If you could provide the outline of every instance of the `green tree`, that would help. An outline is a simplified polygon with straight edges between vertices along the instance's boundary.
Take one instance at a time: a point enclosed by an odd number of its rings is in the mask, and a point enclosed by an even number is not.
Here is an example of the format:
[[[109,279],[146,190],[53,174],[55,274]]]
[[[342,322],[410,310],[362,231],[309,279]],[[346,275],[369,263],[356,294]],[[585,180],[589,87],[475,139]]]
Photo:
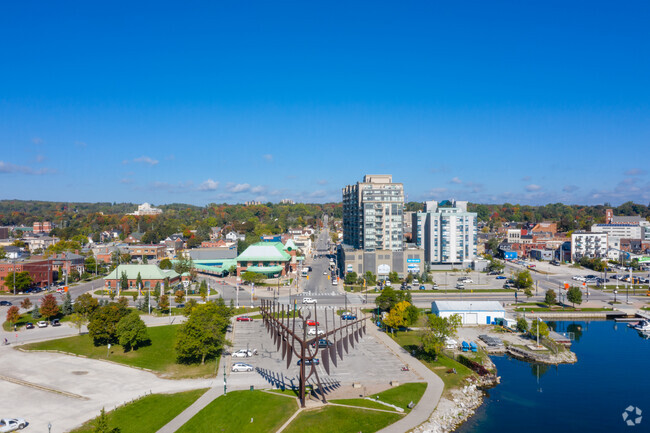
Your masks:
[[[208,295],[208,288],[207,284],[205,280],[202,280],[200,285],[199,288],[199,294],[204,303],[205,302],[206,302]]]
[[[128,313],[128,310],[121,305],[116,303],[111,303],[105,306],[98,307],[96,311],[92,315],[88,327],[89,334],[96,346],[117,342],[117,325],[122,318]]]
[[[198,304],[198,302],[194,299],[190,298],[185,304],[185,306],[183,310],[183,315],[187,317],[189,317],[194,309]]]
[[[157,282],[154,288],[153,296],[157,304],[159,302],[161,294],[161,286],[160,282]]]
[[[533,280],[531,274],[529,270],[522,270],[515,273],[514,280],[515,287],[519,289],[527,289],[533,286]]]
[[[15,288],[16,292],[23,292],[35,283],[27,270],[22,272],[15,272]],[[13,290],[14,286],[14,272],[10,272],[4,279],[4,283],[5,287],[9,290]]]
[[[520,316],[517,320],[516,325],[517,330],[520,332],[526,332],[528,329],[528,323],[525,318],[521,317]]]
[[[136,278],[136,288],[137,290],[141,290],[143,287],[143,283],[142,279],[141,274],[139,271]]]
[[[188,258],[183,255],[181,255],[174,265],[174,270],[179,274],[189,273],[193,268],[194,270],[194,263],[192,259]]]
[[[117,427],[111,429],[108,425],[108,417],[105,412],[104,408],[102,408],[98,417],[93,424],[93,433],[121,433],[121,430]]]
[[[81,314],[76,312],[70,315],[70,320],[73,324],[78,330],[79,334],[81,334],[81,328],[87,323],[87,319]]]
[[[539,338],[547,338],[550,332],[548,326],[545,322],[538,320],[540,319],[536,319],[531,322],[531,325],[529,331],[529,335],[532,337],[537,337],[538,333],[539,328]]]
[[[4,248],[5,247],[0,246],[0,260],[4,259],[8,256],[6,256],[6,252]]]
[[[170,259],[168,258],[163,258],[159,263],[159,268],[162,269],[172,269],[173,265]]]
[[[72,300],[71,297],[70,292],[66,292],[63,301],[61,308],[61,311],[64,316],[72,314],[73,310]]]
[[[132,349],[134,350],[150,341],[146,326],[136,311],[132,311],[119,321],[116,328],[119,344],[123,347],[125,352]]]
[[[399,283],[400,281],[398,274],[394,271],[390,272],[389,271],[388,278],[391,283]]]
[[[40,311],[40,309],[36,306],[32,309],[31,315],[34,320],[37,320],[41,318],[42,317]]]
[[[386,286],[382,291],[380,295],[376,297],[375,302],[378,308],[383,311],[389,311],[401,300],[397,293],[391,286]]]
[[[74,306],[74,311],[79,314],[87,321],[89,320],[92,314],[98,307],[98,301],[89,293],[84,293],[76,298]]]
[[[128,277],[126,273],[126,272],[123,271],[121,274],[120,283],[120,292],[127,290],[128,290]]]
[[[488,266],[488,271],[495,272],[502,272],[505,267],[505,266],[502,262],[492,258],[490,259],[490,263]]]
[[[545,298],[545,302],[548,306],[555,305],[557,301],[556,296],[556,292],[552,289],[550,289],[546,291]]]
[[[40,314],[46,319],[49,320],[53,318],[58,315],[60,310],[56,299],[53,294],[49,294],[44,296],[41,300]]]
[[[567,300],[573,304],[573,308],[576,304],[580,305],[582,302],[582,294],[581,290],[577,287],[572,287],[568,288],[567,295]]]
[[[455,314],[451,316],[443,318],[433,314],[429,314],[426,326],[422,336],[422,348],[426,353],[435,358],[444,349],[447,338],[451,338],[455,336],[458,329],[462,325],[462,320],[459,315]]]
[[[420,312],[418,308],[412,304],[407,307],[406,312],[405,318],[407,326],[411,326],[417,324],[418,321],[420,316]]]
[[[266,279],[265,275],[260,273],[247,271],[241,275],[241,279],[245,282],[249,283],[258,284],[265,280]]]
[[[204,365],[206,359],[217,356],[221,351],[225,343],[228,344],[225,338],[225,331],[229,324],[230,311],[223,303],[221,299],[221,303],[209,302],[205,304],[198,305],[192,310],[186,323],[182,325],[178,331],[178,336],[175,348],[178,362],[185,363],[194,363],[199,362]]]
[[[375,275],[370,271],[367,271],[364,275],[364,280],[365,278],[367,287],[371,287],[376,285],[377,284],[377,280]]]
[[[344,280],[344,283],[348,285],[351,285],[355,284],[358,278],[358,276],[356,272],[351,271],[351,272],[346,273]]]

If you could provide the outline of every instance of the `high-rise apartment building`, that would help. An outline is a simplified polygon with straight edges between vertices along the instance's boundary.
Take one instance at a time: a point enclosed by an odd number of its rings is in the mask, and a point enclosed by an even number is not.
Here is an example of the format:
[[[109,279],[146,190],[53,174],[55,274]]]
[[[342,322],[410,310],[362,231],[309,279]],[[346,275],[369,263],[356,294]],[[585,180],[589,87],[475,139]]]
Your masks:
[[[433,201],[427,201],[425,211],[416,213],[413,217],[414,233],[414,238],[417,242],[418,237],[423,240],[426,262],[432,265],[459,265],[466,266],[477,257],[477,214],[467,211],[467,201],[444,201],[440,203]],[[420,236],[416,237],[416,225],[421,227]]]
[[[363,181],[343,188],[343,243],[357,249],[366,251],[385,250],[402,251],[404,246],[404,220],[404,191],[402,183],[393,183],[391,175],[365,175]]]

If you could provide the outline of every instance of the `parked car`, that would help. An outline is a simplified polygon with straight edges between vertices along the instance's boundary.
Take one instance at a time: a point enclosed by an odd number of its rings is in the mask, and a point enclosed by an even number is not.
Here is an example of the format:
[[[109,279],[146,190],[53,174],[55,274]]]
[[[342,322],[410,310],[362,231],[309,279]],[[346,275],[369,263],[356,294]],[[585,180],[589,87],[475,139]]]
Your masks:
[[[28,329],[33,329],[34,327],[33,323],[29,322],[27,322],[25,328]]]
[[[231,371],[236,372],[240,372],[245,371],[243,372],[253,371],[254,369],[253,365],[237,362],[239,363],[234,363],[231,368]]]
[[[39,328],[44,328],[48,326],[48,322],[46,321],[40,321],[36,323]]]
[[[455,285],[456,289],[462,290],[466,288],[465,287],[464,283],[460,282],[457,282],[456,287]]]
[[[324,333],[326,332],[321,329],[316,330],[316,328],[310,328],[307,333],[307,335],[311,336],[320,335],[326,334]]]
[[[0,420],[0,432],[4,433],[5,432],[11,432],[19,429],[23,429],[28,423],[22,418],[4,418]]]
[[[506,277],[502,275],[499,275],[495,278],[498,280],[508,279]]]
[[[316,347],[316,344],[318,344],[318,348],[324,348],[330,346],[334,345],[333,344],[332,342],[326,339],[319,339],[318,343],[314,342],[313,344],[312,342],[312,347]]]
[[[515,289],[515,288],[514,284],[507,282],[503,285],[504,290],[505,289]]]
[[[60,320],[58,319],[53,319],[51,322],[51,326],[55,327],[57,326],[61,326]]]
[[[308,325],[306,326],[316,326],[320,325],[320,323],[316,321],[312,320],[307,320],[306,324]]]
[[[242,358],[246,357],[250,357],[254,354],[250,351],[245,349],[242,349],[235,352],[231,355],[233,358],[238,357],[242,357]]]
[[[342,314],[341,317],[342,320],[356,320],[357,318],[357,316],[349,313],[345,313],[347,314]]]
[[[422,284],[419,288],[419,290],[426,290],[426,287],[423,285]]]
[[[315,365],[319,365],[320,363],[319,359],[315,358],[316,359],[310,360],[309,359],[305,361],[305,365],[312,365],[312,361]],[[301,365],[301,361],[303,360],[298,360],[297,363],[297,365]]]
[[[0,306],[11,306],[13,305],[10,301],[6,301],[2,300],[4,301],[0,301]]]
[[[317,302],[317,300],[309,297],[304,297],[302,301],[303,304],[316,304]]]
[[[254,320],[249,316],[240,316],[236,318],[236,321],[241,322],[249,322]]]
[[[555,260],[554,260],[550,262],[551,265],[556,266],[560,266],[560,262]]]

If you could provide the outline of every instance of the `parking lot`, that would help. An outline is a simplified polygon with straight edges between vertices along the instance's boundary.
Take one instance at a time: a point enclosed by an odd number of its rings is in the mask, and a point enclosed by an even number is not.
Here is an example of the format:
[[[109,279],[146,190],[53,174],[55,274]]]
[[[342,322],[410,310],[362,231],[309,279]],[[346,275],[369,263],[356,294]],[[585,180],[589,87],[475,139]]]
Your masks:
[[[299,369],[295,355],[288,368],[274,344],[273,340],[260,319],[250,322],[236,322],[233,331],[233,345],[232,352],[242,349],[257,350],[257,354],[247,358],[231,358],[226,361],[228,383],[266,388],[283,386],[288,387],[297,386]],[[323,385],[335,390],[342,388],[352,389],[351,385],[356,382],[369,389],[376,389],[377,386],[388,387],[390,381],[409,382],[421,380],[411,371],[402,371],[403,363],[383,344],[378,342],[377,338],[369,333],[361,338],[343,357],[343,361],[339,358],[337,367],[330,363],[330,376],[326,373],[322,364],[315,367]],[[230,372],[230,366],[235,362],[244,362],[255,366],[254,372]],[[319,313],[319,322],[324,325],[324,317]],[[367,327],[374,326],[369,321]]]

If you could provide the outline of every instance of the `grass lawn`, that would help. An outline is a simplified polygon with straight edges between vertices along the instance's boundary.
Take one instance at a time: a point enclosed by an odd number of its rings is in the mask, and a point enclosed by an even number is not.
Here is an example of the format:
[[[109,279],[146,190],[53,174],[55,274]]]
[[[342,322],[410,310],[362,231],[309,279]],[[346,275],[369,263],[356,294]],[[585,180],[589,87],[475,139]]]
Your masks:
[[[334,432],[339,433],[359,433],[357,432],[370,433],[375,432],[399,420],[403,416],[396,413],[380,412],[361,409],[333,406],[327,406],[322,409],[303,411],[293,421],[282,433],[330,433]]]
[[[240,307],[234,309],[233,315],[239,315],[248,313],[255,312],[259,311],[259,307],[252,308],[248,307]]]
[[[421,355],[416,356],[419,360],[441,378],[445,385],[445,393],[449,392],[450,389],[462,386],[465,378],[474,375],[474,372],[467,367],[459,363],[453,359],[441,353],[434,362],[433,361]],[[420,344],[420,331],[412,331],[410,332],[396,332],[394,335],[394,340],[408,351],[417,350]],[[455,369],[457,374],[447,373],[450,369]]]
[[[118,345],[111,346],[110,353],[107,358],[107,346],[94,346],[92,339],[88,334],[29,344],[22,346],[26,350],[57,350],[74,354],[83,355],[93,359],[106,359],[126,365],[150,369],[160,373],[167,377],[176,378],[203,377],[213,375],[215,370],[215,361],[211,360],[204,365],[184,365],[175,363],[176,357],[174,347],[176,333],[179,325],[166,325],[168,326],[149,327],[147,331],[151,340],[151,345],[142,347],[137,350],[124,353],[122,347]]]
[[[249,433],[275,432],[298,408],[297,400],[260,391],[234,391],[216,399],[203,409],[178,430],[179,433],[212,432],[226,432]]]
[[[40,320],[44,320],[42,319],[33,319],[30,313],[21,314],[19,319],[16,323],[17,328],[19,329],[25,326],[26,323],[30,322],[34,323],[34,324]],[[4,331],[10,332],[13,328],[13,325],[6,321],[5,321],[2,326]]]
[[[147,396],[112,411],[107,414],[109,430],[118,427],[122,433],[155,433],[193,403],[207,390],[205,388],[172,394],[155,394]],[[93,423],[96,419],[92,419],[70,433],[90,433],[94,431]]]
[[[135,290],[127,290],[125,291],[120,291],[120,297],[123,296],[129,298],[127,299],[132,299],[132,296],[138,292]],[[101,289],[100,290],[96,290],[93,292],[95,295],[102,296],[108,296],[110,293],[110,291]],[[116,294],[115,299],[118,299],[118,296]]]
[[[427,386],[427,383],[407,383],[387,390],[380,393],[369,396],[374,399],[400,407],[406,412],[410,412],[407,406],[411,401],[415,404],[417,404],[425,391]],[[376,408],[378,409],[393,410],[390,407],[364,399],[347,399],[343,400],[333,400],[334,403],[346,404],[356,406]]]

